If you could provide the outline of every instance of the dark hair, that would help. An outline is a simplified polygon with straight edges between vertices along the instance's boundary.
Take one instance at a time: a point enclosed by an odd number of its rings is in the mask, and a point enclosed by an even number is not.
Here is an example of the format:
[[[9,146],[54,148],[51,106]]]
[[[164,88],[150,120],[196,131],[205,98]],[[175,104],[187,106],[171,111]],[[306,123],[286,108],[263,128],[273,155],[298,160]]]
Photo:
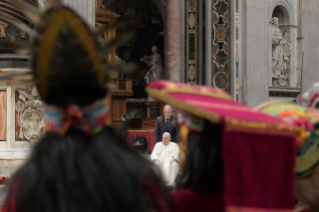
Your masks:
[[[73,212],[123,212],[127,211],[134,212],[149,211],[150,208],[159,211],[165,206],[163,185],[161,179],[157,177],[156,170],[152,168],[151,163],[134,152],[128,147],[123,139],[117,136],[112,127],[105,127],[103,131],[91,137],[86,137],[82,131],[75,131],[70,130],[65,136],[61,137],[52,132],[47,133],[43,139],[35,146],[34,150],[29,159],[13,176],[8,185],[10,192],[7,197],[8,205],[10,208],[13,200],[16,205],[16,211],[35,212],[49,212],[53,211],[60,212],[64,211]],[[14,198],[10,198],[12,194]]]
[[[294,99],[294,100],[291,101],[295,103],[296,103],[298,102]]]
[[[122,114],[122,117],[125,118],[126,118],[126,114]]]
[[[185,167],[183,168],[181,176],[177,185],[180,188],[189,188],[195,191],[201,192],[210,191],[217,191],[222,187],[223,183],[223,172],[222,149],[222,145],[221,124],[213,124],[205,120],[205,125],[203,133],[201,134],[190,132],[188,136],[188,144],[186,156]]]

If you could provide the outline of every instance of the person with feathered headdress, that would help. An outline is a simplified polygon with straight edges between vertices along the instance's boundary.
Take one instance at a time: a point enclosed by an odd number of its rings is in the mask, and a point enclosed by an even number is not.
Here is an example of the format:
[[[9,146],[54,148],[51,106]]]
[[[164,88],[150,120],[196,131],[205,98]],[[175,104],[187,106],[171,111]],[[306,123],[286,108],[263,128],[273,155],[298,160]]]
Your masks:
[[[277,100],[274,100],[263,103],[255,108],[264,113],[280,118],[285,121],[294,125],[298,131],[298,135],[296,139],[296,143],[297,149],[294,161],[296,161],[295,168],[296,182],[295,182],[297,202],[295,209],[296,212],[315,212],[319,211],[319,158],[319,115],[319,110],[304,106],[291,103],[286,101]]]
[[[30,44],[9,43],[1,42],[2,46],[12,47],[15,51],[30,50],[33,58],[32,72],[16,72],[0,76],[0,80],[23,74],[32,74],[41,98],[45,104],[46,121],[48,131],[34,147],[30,156],[21,168],[14,173],[7,185],[8,190],[2,212],[47,212],[51,211],[60,212],[66,211],[71,212],[146,212],[151,211],[166,212],[165,192],[162,179],[158,175],[151,163],[131,150],[126,144],[125,139],[115,133],[110,121],[111,115],[110,100],[107,96],[108,73],[110,69],[124,71],[128,66],[116,66],[106,63],[103,56],[108,54],[114,47],[128,40],[132,36],[132,31],[127,33],[112,40],[101,43],[95,38],[120,24],[117,24],[92,32],[80,17],[68,7],[63,6],[59,0],[52,0],[53,5],[42,15],[33,7],[24,1],[20,0],[11,0],[18,6],[37,24],[37,31],[24,27],[25,32],[34,34],[34,42]],[[0,15],[18,26],[9,16]]]

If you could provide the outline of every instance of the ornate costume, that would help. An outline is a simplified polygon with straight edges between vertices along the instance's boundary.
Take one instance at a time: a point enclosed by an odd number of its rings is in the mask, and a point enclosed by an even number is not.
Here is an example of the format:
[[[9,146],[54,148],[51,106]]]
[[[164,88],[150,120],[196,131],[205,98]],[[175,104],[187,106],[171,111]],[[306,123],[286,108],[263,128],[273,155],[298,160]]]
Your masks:
[[[311,107],[319,109],[319,82],[315,83],[314,83],[312,87],[307,90],[307,91],[302,94],[301,98],[301,102],[305,105],[309,107]]]
[[[314,212],[319,210],[319,190],[318,186],[319,178],[319,133],[318,129],[319,115],[319,110],[312,108],[308,108],[300,105],[294,104],[288,102],[275,100],[264,103],[256,107],[256,109],[267,114],[280,118],[294,125],[298,128],[299,134],[297,141],[297,146],[298,146],[296,158],[295,172],[297,176],[296,186],[297,196],[300,202],[297,206],[297,211],[306,205],[310,205],[309,212]]]
[[[37,26],[37,31],[25,30],[34,36],[34,41],[31,45],[16,43],[1,43],[0,45],[11,47],[18,52],[22,49],[31,51],[33,59],[32,72],[23,72],[1,75],[1,79],[23,74],[32,74],[41,98],[45,103],[46,122],[49,132],[36,144],[30,157],[20,169],[12,176],[8,185],[8,192],[2,212],[28,211],[37,212],[55,211],[100,212],[111,211],[115,212],[134,211],[167,211],[166,204],[163,198],[164,194],[163,183],[150,163],[127,147],[125,139],[115,133],[110,121],[110,100],[107,96],[108,66],[120,71],[126,66],[117,66],[106,63],[102,55],[106,55],[118,45],[126,41],[133,33],[129,32],[112,40],[100,43],[96,40],[99,35],[117,26],[117,24],[92,32],[77,14],[57,0],[51,1],[52,7],[42,15],[36,8],[22,0],[13,0]],[[6,17],[10,22],[11,17]]]
[[[183,115],[183,120],[180,120],[181,127],[180,132],[180,162],[183,170],[178,183],[178,190],[172,193],[172,199],[175,211],[181,211],[186,212],[190,211],[247,212],[270,212],[274,211],[283,212],[292,212],[294,207],[294,174],[295,140],[297,133],[296,127],[279,119],[260,113],[246,106],[233,102],[228,94],[215,88],[194,85],[157,81],[147,86],[147,93],[160,100],[180,109]]]

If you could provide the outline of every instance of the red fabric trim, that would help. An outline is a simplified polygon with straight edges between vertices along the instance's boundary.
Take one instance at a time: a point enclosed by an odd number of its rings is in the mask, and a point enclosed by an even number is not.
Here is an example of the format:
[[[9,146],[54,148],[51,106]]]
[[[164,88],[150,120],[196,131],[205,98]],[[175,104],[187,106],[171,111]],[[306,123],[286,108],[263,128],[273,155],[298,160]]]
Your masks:
[[[173,205],[174,212],[214,212],[225,212],[225,210],[223,200],[223,196],[222,192],[196,192],[190,189],[178,189],[173,192],[172,193],[170,197],[172,201]]]
[[[295,201],[295,191],[294,187],[295,183],[294,164],[296,147],[294,138],[290,137],[270,135],[265,135],[261,136],[257,135],[237,132],[224,132],[223,137],[224,185],[224,190],[225,204],[228,205],[242,206],[254,208],[264,208],[268,209],[275,208],[284,208],[293,210]]]
[[[19,184],[20,186],[20,181],[18,181],[14,183],[11,189],[11,196],[6,198],[6,199],[1,209],[1,212],[16,212],[16,207],[17,191]],[[10,207],[8,207],[9,205],[10,203]]]
[[[242,207],[234,206],[231,206],[227,207],[227,212],[294,212],[294,210],[288,209],[273,209],[257,208]]]

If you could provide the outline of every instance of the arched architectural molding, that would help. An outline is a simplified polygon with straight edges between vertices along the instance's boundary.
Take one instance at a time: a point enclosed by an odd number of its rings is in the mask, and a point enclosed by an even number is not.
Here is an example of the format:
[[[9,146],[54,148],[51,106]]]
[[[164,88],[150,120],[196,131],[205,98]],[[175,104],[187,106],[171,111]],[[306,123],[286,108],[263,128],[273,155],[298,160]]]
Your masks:
[[[110,9],[114,12],[118,13],[116,14],[121,14],[127,7],[130,4],[131,0],[107,0],[109,1],[104,1],[103,3],[105,7],[105,8]],[[163,18],[166,14],[166,0],[152,0],[156,5],[160,11],[160,12]]]
[[[288,0],[272,0],[270,4],[268,16],[268,21],[272,20],[273,13],[276,7],[280,7],[288,21],[288,24],[286,21],[285,25],[295,26],[296,24],[296,16],[293,2],[292,2]],[[296,41],[297,33],[296,29],[292,27],[288,27],[289,32],[289,36],[288,40],[292,47],[292,48],[289,67],[289,82],[288,87],[296,87],[297,82],[296,75],[296,45],[297,45]],[[270,84],[268,85],[272,86],[272,73],[271,69],[272,65],[272,49],[271,45],[272,41],[271,26],[270,26],[268,31],[269,31],[268,37],[269,47],[269,65],[270,69],[269,74]]]
[[[166,17],[166,0],[153,0],[153,1],[156,5],[160,11],[161,14],[163,18],[164,26],[166,21],[164,17]]]
[[[288,15],[291,26],[295,24],[295,13],[293,7],[293,3],[288,1],[289,0],[272,0],[271,5],[270,3],[269,21],[271,18],[274,10],[277,6],[281,7],[281,8],[285,14],[286,15]]]

